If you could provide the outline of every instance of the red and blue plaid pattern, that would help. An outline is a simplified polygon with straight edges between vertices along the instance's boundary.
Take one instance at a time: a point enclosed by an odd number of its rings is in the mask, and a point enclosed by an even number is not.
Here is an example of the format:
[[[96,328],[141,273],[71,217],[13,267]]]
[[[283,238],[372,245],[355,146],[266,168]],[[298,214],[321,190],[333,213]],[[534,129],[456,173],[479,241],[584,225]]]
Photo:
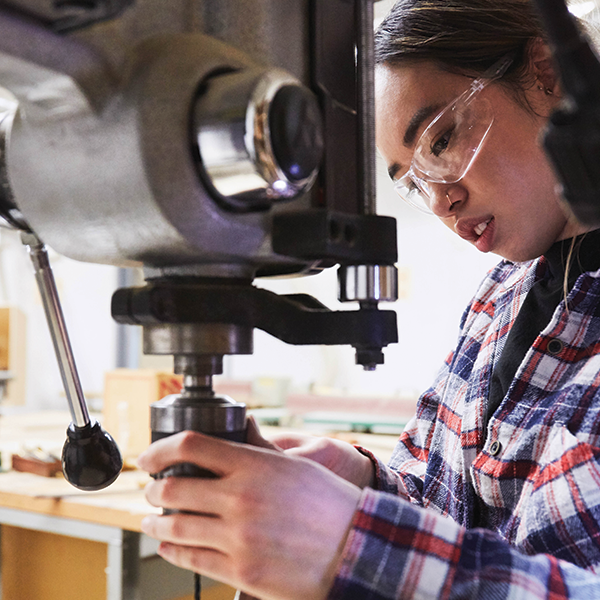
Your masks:
[[[463,316],[458,346],[447,360],[433,387],[421,397],[415,416],[400,439],[388,467],[376,460],[377,490],[365,490],[349,536],[330,599],[433,599],[444,598],[543,599],[547,600],[600,598],[600,272],[584,273],[528,351],[502,403],[487,422],[486,407],[492,373],[520,307],[534,282],[548,273],[544,258],[517,265],[504,261],[491,271]]]

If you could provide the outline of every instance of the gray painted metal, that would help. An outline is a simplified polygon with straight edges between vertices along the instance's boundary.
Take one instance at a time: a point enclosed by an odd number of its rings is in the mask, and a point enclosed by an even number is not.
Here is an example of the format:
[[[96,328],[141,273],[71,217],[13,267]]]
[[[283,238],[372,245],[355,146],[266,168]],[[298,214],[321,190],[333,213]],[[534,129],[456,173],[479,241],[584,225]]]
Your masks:
[[[189,127],[190,109],[202,81],[215,70],[264,66],[282,68],[305,82],[308,69],[308,0],[229,0],[181,1],[139,0],[118,18],[62,37],[0,11],[0,84],[10,90],[19,100],[19,110],[13,123],[7,155],[7,172],[15,201],[36,233],[57,251],[79,260],[120,265],[144,265],[152,269],[183,269],[186,274],[248,277],[264,265],[290,265],[290,260],[272,253],[269,234],[270,211],[238,214],[225,211],[209,197],[199,178],[192,154]],[[286,211],[306,203],[302,198],[287,204]]]

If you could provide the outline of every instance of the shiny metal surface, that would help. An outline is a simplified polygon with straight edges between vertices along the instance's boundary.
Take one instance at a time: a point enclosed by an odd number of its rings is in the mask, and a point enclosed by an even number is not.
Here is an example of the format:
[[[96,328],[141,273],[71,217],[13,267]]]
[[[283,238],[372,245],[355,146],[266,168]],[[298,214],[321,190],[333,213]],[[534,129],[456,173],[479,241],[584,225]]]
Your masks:
[[[28,230],[28,226],[21,212],[16,206],[8,177],[6,159],[14,117],[17,111],[18,104],[15,98],[11,98],[9,93],[0,89],[0,225],[8,228],[15,229]]]
[[[375,130],[374,75],[374,41],[373,0],[362,0],[354,2],[358,16],[360,42],[357,57],[357,71],[359,96],[358,101],[358,111],[361,124],[360,133],[361,156],[362,162],[359,166],[363,191],[363,200],[364,214],[375,214],[376,175],[375,162],[375,140],[372,134]]]
[[[343,266],[338,270],[339,298],[341,302],[357,301],[362,302],[396,301],[398,297],[398,276],[396,267],[392,265],[353,265],[349,266]]]
[[[224,278],[251,280],[257,275],[299,274],[333,264],[366,261],[366,250],[331,242],[329,233],[311,229],[320,252],[304,253],[300,243],[274,248],[275,231],[285,237],[285,217],[340,213],[361,219],[374,213],[372,70],[372,1],[252,0],[123,0],[113,19],[66,31],[54,25],[60,6],[49,0],[10,0],[11,12],[0,2],[0,83],[16,97],[19,106],[0,156],[0,173],[29,226],[56,251],[77,260],[125,266],[143,266],[147,279]],[[144,325],[144,350],[148,353],[214,357],[252,352],[252,330],[234,325],[176,323],[180,313],[173,311],[174,318],[163,325]],[[282,165],[295,165],[293,135],[277,148],[268,121],[283,106],[282,124],[290,124],[283,89],[302,85],[318,97],[318,116],[324,124],[324,159],[313,166],[310,151],[301,179],[288,176],[294,171]],[[344,291],[346,296],[367,298],[370,304],[391,295],[381,283],[381,267],[367,267],[367,275],[352,274],[354,292]],[[261,193],[268,203],[245,210],[221,201],[248,194],[261,201]],[[221,91],[226,102],[218,102],[210,95]],[[78,10],[87,11],[93,3],[79,3]],[[318,186],[311,187],[320,163]],[[370,262],[392,263],[393,259],[375,259]],[[204,169],[199,168],[197,144]]]
[[[243,431],[245,427],[245,405],[234,401],[230,398],[225,396],[211,397],[192,397],[180,395],[170,395],[153,404],[151,408],[151,429],[153,433],[171,434],[186,430],[198,431],[211,434],[218,433]]]
[[[309,189],[316,179],[317,167],[305,178],[291,179],[278,162],[274,152],[269,119],[269,109],[276,94],[285,86],[302,87],[301,81],[280,69],[260,70],[255,71],[235,72],[211,78],[206,83],[207,89],[199,98],[194,108],[197,142],[202,163],[211,183],[219,194],[226,199],[239,199],[242,203],[246,197],[253,202],[292,198]]]
[[[177,324],[173,323],[145,325],[143,332],[143,349],[145,354],[203,355],[251,354],[253,347],[253,332],[252,328],[229,324],[211,323],[204,323],[200,324],[190,323]]]
[[[197,387],[198,383],[192,383],[192,378],[204,378],[204,386],[209,387],[212,383],[212,375],[223,374],[223,355],[213,354],[176,354],[174,357],[174,373],[184,375],[184,387],[188,386]],[[186,377],[190,377],[190,384],[186,384]]]
[[[5,165],[17,204],[35,231],[56,251],[79,260],[124,266],[141,265],[151,269],[194,269],[194,275],[232,272],[236,276],[252,276],[257,268],[267,267],[302,270],[305,265],[273,253],[269,242],[270,214],[261,213],[233,214],[217,204],[199,179],[190,142],[191,106],[204,80],[220,70],[284,69],[301,81],[307,81],[309,60],[308,43],[309,16],[308,0],[177,0],[167,3],[155,0],[139,0],[116,19],[60,36],[29,21],[21,20],[0,10],[0,84],[10,90],[20,101]]]
[[[77,370],[55,282],[45,246],[36,235],[29,233],[22,233],[22,241],[27,247],[31,258],[39,291],[41,296],[57,359],[60,372],[74,425],[81,428],[90,424],[90,419]]]

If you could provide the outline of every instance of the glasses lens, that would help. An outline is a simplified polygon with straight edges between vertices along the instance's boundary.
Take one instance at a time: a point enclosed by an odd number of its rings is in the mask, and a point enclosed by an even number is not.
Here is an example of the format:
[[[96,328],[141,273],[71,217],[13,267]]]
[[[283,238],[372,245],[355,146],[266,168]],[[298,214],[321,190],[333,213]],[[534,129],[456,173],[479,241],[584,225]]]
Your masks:
[[[410,172],[395,182],[394,188],[403,200],[415,208],[427,214],[433,214],[429,206],[430,204],[429,187],[426,182],[413,177]]]
[[[490,102],[469,90],[440,113],[424,132],[418,143],[413,156],[413,167],[430,182],[449,183],[457,182],[464,176],[480,149],[493,121],[493,113]]]

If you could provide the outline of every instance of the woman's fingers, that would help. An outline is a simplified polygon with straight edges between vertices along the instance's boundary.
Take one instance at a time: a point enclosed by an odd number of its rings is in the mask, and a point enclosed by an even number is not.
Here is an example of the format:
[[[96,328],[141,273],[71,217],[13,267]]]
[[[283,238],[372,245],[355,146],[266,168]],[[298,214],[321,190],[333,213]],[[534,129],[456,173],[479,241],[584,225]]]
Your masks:
[[[218,551],[209,549],[180,546],[166,542],[162,542],[159,547],[158,554],[167,561],[179,567],[202,574],[239,589],[243,583],[234,560],[229,556]],[[253,595],[242,591],[236,600],[259,600]]]
[[[310,444],[315,441],[315,437],[310,435],[302,434],[287,433],[283,434],[279,434],[270,436],[269,441],[280,449],[285,450],[293,448],[301,447],[307,444]]]
[[[261,433],[254,417],[250,415],[247,420],[247,433],[246,442],[251,445],[279,451],[282,449],[263,437]]]
[[[151,505],[158,507],[200,513],[218,516],[227,508],[227,494],[224,490],[219,479],[212,479],[185,477],[167,477],[150,482],[146,485],[145,492],[146,498]]]
[[[167,515],[149,515],[143,519],[141,526],[143,532],[153,538],[180,545],[216,550],[225,552],[222,541],[224,528],[220,518],[206,515],[176,513]]]
[[[360,490],[315,462],[262,447],[232,443],[185,431],[157,442],[139,458],[140,465],[153,473],[174,464],[188,462],[217,473],[218,479],[203,479],[169,477],[151,482],[147,487],[147,497],[153,505],[187,511],[189,513],[149,517],[144,526],[149,534],[167,542],[162,547],[161,555],[178,566],[206,574],[256,596],[287,599],[302,598],[324,599],[332,583],[336,565],[361,495]]]
[[[216,550],[204,548],[200,548],[178,545],[162,541],[158,549],[158,554],[167,561],[179,567],[190,570],[197,573],[201,573],[216,580],[235,586],[235,582],[232,581],[232,576],[231,559],[225,554]]]
[[[162,439],[155,442],[138,457],[138,464],[142,469],[152,473],[157,473],[178,463],[191,463],[208,470],[221,477],[231,473],[235,466],[245,459],[246,453],[238,451],[238,444],[222,440],[218,438],[191,431],[184,431]]]

